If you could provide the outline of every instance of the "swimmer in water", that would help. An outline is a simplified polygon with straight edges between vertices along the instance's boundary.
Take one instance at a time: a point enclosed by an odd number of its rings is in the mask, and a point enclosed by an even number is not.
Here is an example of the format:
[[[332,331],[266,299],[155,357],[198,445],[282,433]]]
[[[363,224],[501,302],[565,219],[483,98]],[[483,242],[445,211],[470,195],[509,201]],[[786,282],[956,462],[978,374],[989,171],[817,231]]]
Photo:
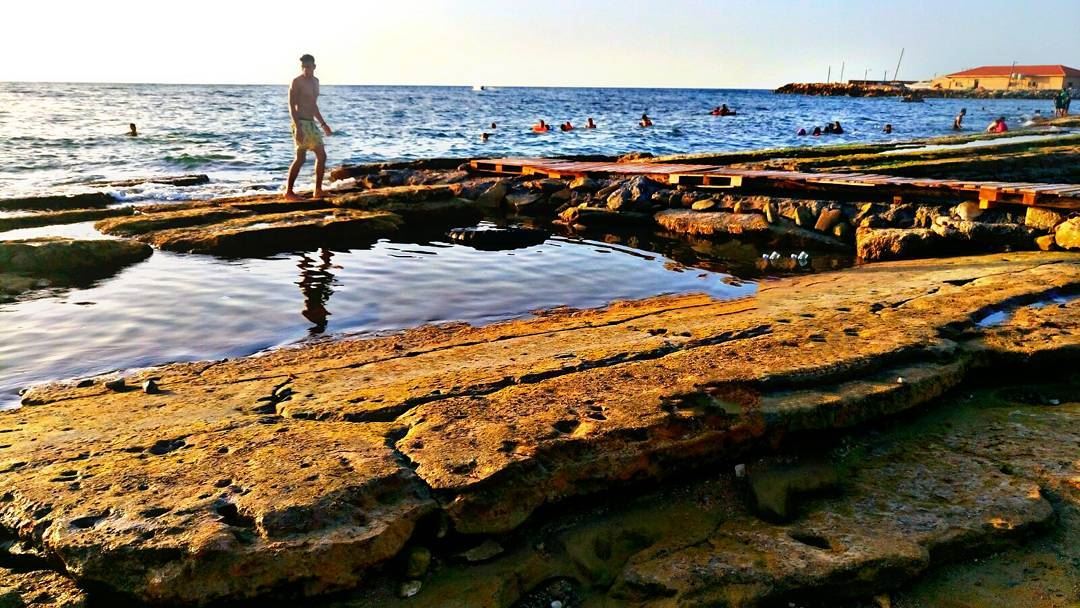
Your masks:
[[[647,115],[647,113],[643,113],[639,125],[642,127],[649,127],[653,126],[653,122]]]
[[[574,128],[570,121],[567,121],[560,126],[561,131],[566,132],[574,130]]]
[[[592,117],[587,118],[587,123],[585,126],[586,129],[593,129],[597,128],[597,126]]]
[[[963,120],[966,115],[966,108],[962,108],[959,113],[954,119],[952,130],[959,131],[963,129],[962,124]]]
[[[490,126],[491,131],[492,130],[496,130],[497,128],[497,124],[494,122],[492,122]]]
[[[537,124],[532,127],[532,131],[538,133],[544,133],[549,131],[550,127],[545,121],[541,119]]]
[[[893,132],[893,128],[891,124],[886,124],[883,129],[883,133],[887,134],[891,134]]]
[[[133,137],[138,135],[137,130],[135,123],[129,123],[129,132],[126,134]]]
[[[486,132],[482,132],[480,137],[481,141],[485,143],[489,140],[490,136],[490,134]]]

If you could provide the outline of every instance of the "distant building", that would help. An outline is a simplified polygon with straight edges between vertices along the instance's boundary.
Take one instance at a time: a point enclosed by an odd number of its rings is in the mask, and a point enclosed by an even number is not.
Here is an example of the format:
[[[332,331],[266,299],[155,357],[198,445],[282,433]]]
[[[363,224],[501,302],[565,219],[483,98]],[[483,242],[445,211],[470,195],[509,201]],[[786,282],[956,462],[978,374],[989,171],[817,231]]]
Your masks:
[[[1054,90],[1069,86],[1080,87],[1080,70],[1062,65],[1008,65],[1006,66],[983,66],[943,76],[933,80],[931,86],[936,89],[967,89],[1010,90],[1020,89],[1033,90]]]

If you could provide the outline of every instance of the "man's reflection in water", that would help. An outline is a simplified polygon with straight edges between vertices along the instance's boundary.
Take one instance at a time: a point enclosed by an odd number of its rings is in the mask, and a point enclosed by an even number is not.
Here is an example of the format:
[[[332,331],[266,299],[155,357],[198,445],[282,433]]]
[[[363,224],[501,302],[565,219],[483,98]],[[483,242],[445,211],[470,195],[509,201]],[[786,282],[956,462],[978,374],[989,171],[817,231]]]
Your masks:
[[[329,249],[322,248],[319,254],[321,262],[317,264],[307,253],[302,254],[298,266],[301,272],[301,278],[298,284],[304,297],[304,309],[301,314],[314,325],[308,329],[310,334],[322,334],[326,329],[330,314],[325,306],[333,292],[332,286],[335,277],[329,270],[333,268],[332,261],[333,254]]]

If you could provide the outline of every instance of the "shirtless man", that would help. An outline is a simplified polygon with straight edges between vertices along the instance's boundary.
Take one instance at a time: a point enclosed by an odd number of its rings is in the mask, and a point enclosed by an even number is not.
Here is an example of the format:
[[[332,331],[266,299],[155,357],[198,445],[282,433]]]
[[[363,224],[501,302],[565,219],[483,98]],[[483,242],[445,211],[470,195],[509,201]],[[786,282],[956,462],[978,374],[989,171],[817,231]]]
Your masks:
[[[290,201],[304,200],[294,192],[294,184],[301,167],[305,163],[307,150],[313,150],[316,156],[314,198],[323,197],[322,184],[325,170],[326,154],[322,137],[316,125],[316,121],[321,124],[322,130],[328,137],[332,132],[318,109],[319,81],[313,75],[316,66],[312,55],[306,54],[300,58],[303,73],[292,81],[289,91],[288,100],[294,141],[296,146],[295,158],[290,167],[285,198]]]

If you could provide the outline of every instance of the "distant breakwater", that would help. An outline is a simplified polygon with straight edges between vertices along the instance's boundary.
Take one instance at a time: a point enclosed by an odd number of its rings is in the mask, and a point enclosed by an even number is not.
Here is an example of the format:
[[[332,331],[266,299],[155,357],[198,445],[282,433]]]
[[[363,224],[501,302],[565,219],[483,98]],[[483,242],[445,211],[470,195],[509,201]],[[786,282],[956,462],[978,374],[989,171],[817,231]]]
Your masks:
[[[790,83],[774,90],[778,94],[797,94],[817,96],[880,97],[915,95],[927,98],[960,98],[993,99],[1005,98],[1020,99],[1053,99],[1057,94],[1058,90],[1028,90],[1024,89],[1006,90],[970,89],[956,90],[934,89],[912,89],[902,84],[893,85],[885,84],[877,84],[873,85],[844,83]]]

